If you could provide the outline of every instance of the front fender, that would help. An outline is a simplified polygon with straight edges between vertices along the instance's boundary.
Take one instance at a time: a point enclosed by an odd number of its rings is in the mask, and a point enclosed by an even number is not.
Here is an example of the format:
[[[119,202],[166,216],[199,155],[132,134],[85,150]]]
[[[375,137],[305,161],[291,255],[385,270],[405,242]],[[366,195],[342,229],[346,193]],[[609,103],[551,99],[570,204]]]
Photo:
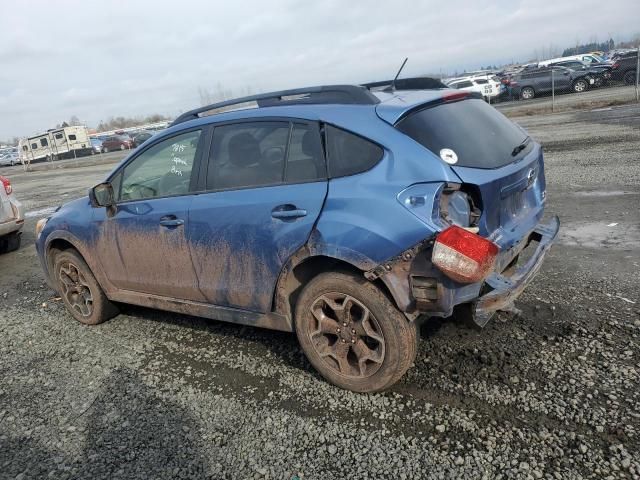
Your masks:
[[[56,290],[55,282],[51,275],[51,270],[53,266],[53,258],[50,256],[52,248],[52,244],[56,241],[63,241],[71,246],[78,251],[89,267],[91,271],[105,293],[114,292],[114,288],[104,274],[98,260],[92,252],[92,249],[88,246],[79,238],[67,230],[56,229],[48,233],[44,242],[38,242],[41,246],[40,258],[47,282],[50,287]]]

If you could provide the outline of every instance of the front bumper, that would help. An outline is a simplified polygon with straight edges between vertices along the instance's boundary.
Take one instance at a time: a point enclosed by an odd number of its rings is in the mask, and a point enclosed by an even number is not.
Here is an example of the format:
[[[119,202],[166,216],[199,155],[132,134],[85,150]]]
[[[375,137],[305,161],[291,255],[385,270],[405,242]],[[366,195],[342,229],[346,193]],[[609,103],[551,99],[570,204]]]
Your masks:
[[[525,244],[537,243],[536,249],[528,260],[508,275],[495,272],[486,279],[485,284],[492,290],[478,298],[473,304],[474,320],[479,326],[484,326],[490,319],[496,311],[509,307],[519,296],[540,270],[545,256],[552,245],[559,230],[559,220],[557,216],[546,224],[538,224],[530,234]]]

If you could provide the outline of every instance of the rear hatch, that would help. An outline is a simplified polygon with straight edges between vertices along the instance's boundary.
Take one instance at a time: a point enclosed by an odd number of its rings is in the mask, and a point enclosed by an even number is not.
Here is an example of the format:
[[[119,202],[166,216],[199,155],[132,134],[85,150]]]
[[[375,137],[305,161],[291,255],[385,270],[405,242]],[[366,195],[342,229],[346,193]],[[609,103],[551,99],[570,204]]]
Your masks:
[[[452,169],[475,199],[482,212],[478,225],[481,235],[490,238],[503,249],[510,248],[530,232],[539,221],[543,212],[545,184],[542,151],[540,146],[529,138],[526,133],[494,108],[477,98],[462,98],[457,97],[411,111],[396,123],[396,127],[451,165]]]

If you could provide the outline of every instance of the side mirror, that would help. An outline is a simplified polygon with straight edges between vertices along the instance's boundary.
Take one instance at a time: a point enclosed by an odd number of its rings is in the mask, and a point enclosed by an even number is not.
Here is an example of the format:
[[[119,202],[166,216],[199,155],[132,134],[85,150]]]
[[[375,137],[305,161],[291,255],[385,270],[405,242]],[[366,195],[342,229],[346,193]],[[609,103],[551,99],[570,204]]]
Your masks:
[[[109,207],[114,205],[115,203],[113,188],[111,184],[107,182],[96,185],[90,189],[89,196],[93,207]]]

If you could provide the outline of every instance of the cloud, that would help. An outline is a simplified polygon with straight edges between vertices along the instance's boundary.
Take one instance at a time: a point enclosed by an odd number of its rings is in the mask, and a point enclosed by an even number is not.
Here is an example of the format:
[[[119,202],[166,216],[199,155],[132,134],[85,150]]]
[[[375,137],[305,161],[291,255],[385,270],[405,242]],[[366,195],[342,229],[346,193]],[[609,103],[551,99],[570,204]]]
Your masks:
[[[404,75],[445,72],[520,59],[526,61],[551,43],[560,49],[594,37],[622,39],[638,33],[636,18],[640,18],[640,3],[636,0],[611,0],[604,9],[600,1],[560,2],[553,0],[501,0],[490,2],[464,1],[449,3],[438,1],[418,2],[407,0],[384,2],[324,0],[320,2],[242,0],[234,2],[183,0],[179,2],[70,0],[64,2],[23,1],[12,8],[5,8],[0,20],[0,138],[37,133],[75,115],[91,125],[111,116],[159,113],[174,115],[199,104],[198,87],[214,90],[218,84],[241,95],[249,87],[253,92],[327,83],[363,82],[392,77],[405,55],[410,57]]]

